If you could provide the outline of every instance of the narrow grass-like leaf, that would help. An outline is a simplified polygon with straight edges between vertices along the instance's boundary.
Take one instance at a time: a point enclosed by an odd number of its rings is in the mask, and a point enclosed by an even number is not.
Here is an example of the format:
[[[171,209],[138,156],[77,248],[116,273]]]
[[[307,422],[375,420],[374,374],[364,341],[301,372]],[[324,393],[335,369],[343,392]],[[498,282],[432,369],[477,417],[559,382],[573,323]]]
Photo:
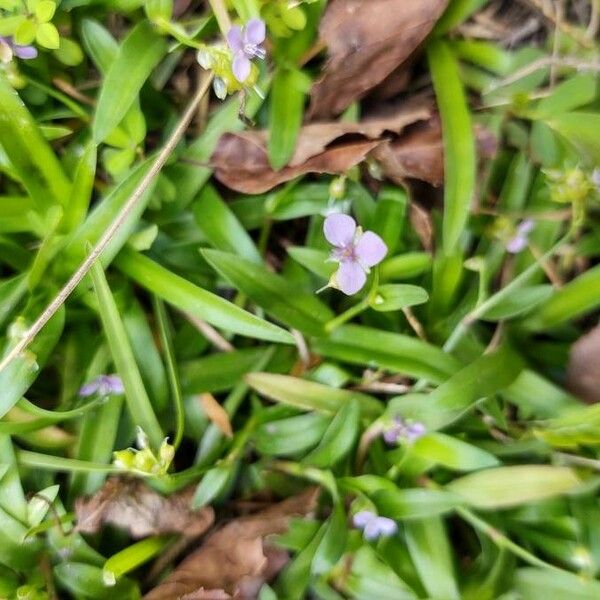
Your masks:
[[[322,355],[356,364],[389,369],[413,377],[423,377],[435,382],[444,381],[460,368],[460,362],[437,347],[412,337],[361,326],[347,325],[338,328],[327,338],[318,338],[314,340],[315,351]]]
[[[32,199],[27,196],[2,196],[0,199],[0,233],[30,232],[33,228],[32,220],[28,213],[35,210],[35,205]]]
[[[326,573],[336,564],[342,555],[345,549],[348,533],[346,512],[343,504],[336,502],[328,522],[327,527],[317,548],[311,564],[311,571],[316,574]]]
[[[136,584],[124,578],[120,580],[113,586],[107,586],[104,580],[102,568],[82,563],[70,562],[63,562],[54,567],[54,573],[59,583],[77,597],[88,598],[94,598],[100,600],[106,600],[117,598],[121,600],[138,600],[140,594]]]
[[[484,313],[481,318],[488,321],[504,321],[529,312],[536,308],[538,305],[547,300],[554,294],[555,291],[552,285],[539,285],[523,288],[518,290],[512,295],[506,298]]]
[[[251,373],[245,376],[247,383],[259,393],[275,401],[302,409],[319,411],[327,414],[336,413],[345,405],[353,400],[357,401],[363,415],[377,415],[381,413],[382,407],[378,400],[365,394],[348,390],[333,388],[317,383],[289,376],[266,373]]]
[[[197,224],[209,242],[215,249],[233,253],[258,264],[262,264],[262,258],[251,238],[227,205],[220,196],[214,187],[208,185],[203,187],[198,197],[191,207]]]
[[[5,467],[5,471],[0,481],[0,507],[11,514],[23,523],[27,523],[27,504],[20,479],[15,456],[10,436],[4,435],[0,435],[0,463]]]
[[[279,67],[273,77],[270,99],[270,122],[269,127],[270,133],[268,145],[269,159],[272,167],[277,170],[286,165],[292,156],[295,148],[297,136],[302,122],[305,93],[309,84],[308,78],[302,72],[295,68]]]
[[[584,315],[600,306],[600,265],[596,265],[571,281],[557,291],[532,313],[525,322],[525,326],[530,330],[536,331],[548,329]]]
[[[311,294],[305,292],[279,275],[272,273],[265,268],[231,254],[210,250],[203,250],[203,255],[212,266],[235,286],[240,291],[245,294],[274,317],[289,326],[312,335],[318,335],[322,333],[324,324],[334,316],[328,306]]]
[[[600,582],[594,579],[584,578],[578,575],[564,571],[533,568],[521,568],[516,572],[515,581],[515,589],[522,597],[528,600],[547,600],[551,598],[568,598],[572,600],[589,600],[600,596]]]
[[[498,465],[499,461],[495,456],[477,447],[460,440],[454,437],[439,433],[430,433],[418,439],[410,449],[411,453],[421,458],[449,468],[461,471],[477,470]]]
[[[373,494],[372,498],[377,507],[380,514],[393,519],[402,520],[419,519],[449,512],[461,504],[462,500],[459,496],[446,491],[417,488],[397,489],[379,489]]]
[[[465,502],[476,508],[487,510],[500,509],[542,500],[573,491],[583,483],[571,468],[546,465],[519,465],[515,466],[492,468],[472,473],[454,481],[447,485],[446,489],[457,494],[463,498]]]
[[[342,406],[324,433],[318,446],[303,459],[304,463],[323,468],[331,468],[349,453],[357,438],[359,431],[360,410],[358,402],[352,398]]]
[[[38,129],[35,121],[16,92],[7,80],[6,74],[3,70],[0,74],[0,144],[18,175],[23,185],[30,195],[39,210],[45,210],[50,204],[64,204],[69,196],[71,185],[57,157]]]
[[[146,257],[130,249],[123,249],[116,261],[117,267],[135,281],[180,310],[197,316],[216,326],[238,334],[282,343],[293,344],[294,340],[291,334],[277,326],[259,318],[220,297],[197,286],[173,273]]]
[[[164,434],[154,412],[146,391],[124,326],[101,265],[96,262],[91,271],[99,306],[99,310],[106,338],[118,373],[123,381],[128,409],[134,423],[145,431],[154,449],[158,449],[164,437]]]
[[[512,352],[504,347],[496,352],[482,356],[454,375],[426,397],[412,396],[397,397],[388,406],[388,411],[392,414],[400,414],[424,423],[430,429],[438,429],[449,425],[471,408],[477,400],[498,392],[510,385],[522,370],[522,361]]]
[[[151,25],[146,21],[142,21],[132,29],[120,46],[113,63],[109,67],[99,97],[93,124],[93,136],[96,143],[102,142],[120,122],[134,102],[140,90],[154,68],[166,52],[166,41],[156,33]]]
[[[442,519],[437,516],[410,522],[405,525],[406,540],[411,557],[420,576],[422,584],[431,598],[444,598],[450,600],[458,600],[460,595],[454,574],[450,545]]]
[[[263,455],[272,456],[292,456],[306,451],[316,446],[321,440],[331,421],[330,416],[312,412],[265,423],[257,428],[253,440],[257,450]]]
[[[475,145],[472,123],[456,60],[448,46],[442,40],[432,40],[428,46],[428,58],[442,123],[444,143],[444,169],[445,175],[443,231],[443,248],[446,255],[455,253],[461,235],[466,224],[475,189],[476,160]]]
[[[549,125],[575,147],[580,155],[583,156],[590,165],[596,165],[600,163],[600,137],[597,133],[600,129],[600,114],[592,112],[581,112],[577,111],[554,116],[548,121]]]
[[[107,559],[103,568],[103,580],[107,586],[114,586],[118,579],[142,565],[146,563],[164,549],[169,540],[167,536],[159,536],[145,539],[129,546]]]

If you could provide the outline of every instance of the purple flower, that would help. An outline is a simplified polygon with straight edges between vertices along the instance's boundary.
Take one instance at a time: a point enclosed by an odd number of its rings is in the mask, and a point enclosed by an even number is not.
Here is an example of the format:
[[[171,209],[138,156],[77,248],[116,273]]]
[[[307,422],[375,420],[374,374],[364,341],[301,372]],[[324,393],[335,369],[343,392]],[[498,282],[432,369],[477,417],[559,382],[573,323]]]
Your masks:
[[[595,186],[599,193],[600,193],[600,167],[596,167],[592,172],[591,177],[592,184]]]
[[[116,395],[120,395],[124,394],[124,387],[121,378],[117,375],[101,375],[81,387],[79,391],[79,395],[85,397],[97,394],[102,397],[104,397],[112,394]]]
[[[397,533],[398,529],[396,522],[391,519],[385,517],[381,517],[370,511],[364,510],[354,514],[353,519],[353,523],[355,527],[363,530],[363,535],[366,540],[372,541],[377,539],[381,536],[391,536]]]
[[[381,262],[387,253],[387,247],[380,236],[370,231],[363,232],[358,228],[353,218],[344,214],[339,213],[329,215],[324,221],[324,236],[335,247],[330,258],[339,263],[339,267],[334,277],[336,285],[344,294],[351,295],[357,293],[364,285],[370,268]]]
[[[532,219],[526,219],[517,226],[515,234],[506,244],[506,248],[509,253],[515,254],[519,253],[527,247],[528,243],[528,238],[530,233],[534,227],[535,223]]]
[[[228,44],[233,53],[232,71],[236,79],[241,83],[247,79],[251,71],[251,60],[255,58],[264,59],[266,55],[266,51],[262,46],[266,36],[266,29],[264,21],[255,18],[248,21],[244,27],[235,26],[231,27],[227,35]]]
[[[32,46],[24,46],[15,43],[11,37],[0,36],[0,60],[5,63],[10,62],[14,56],[26,60],[36,58],[38,53],[36,48]]]
[[[426,428],[421,422],[408,422],[398,416],[395,417],[393,422],[383,433],[383,440],[389,445],[396,445],[403,440],[412,443],[418,439],[426,433]]]

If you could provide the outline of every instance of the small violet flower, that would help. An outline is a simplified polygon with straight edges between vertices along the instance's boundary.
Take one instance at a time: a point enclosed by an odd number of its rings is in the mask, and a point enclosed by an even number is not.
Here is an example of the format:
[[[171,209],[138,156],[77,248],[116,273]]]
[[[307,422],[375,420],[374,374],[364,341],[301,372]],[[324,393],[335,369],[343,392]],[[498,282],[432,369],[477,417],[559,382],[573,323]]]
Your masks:
[[[514,236],[507,241],[506,248],[509,253],[516,254],[521,252],[527,247],[529,235],[535,225],[534,221],[530,219],[526,219],[517,226]]]
[[[9,63],[14,56],[25,60],[37,58],[38,53],[36,48],[32,46],[16,44],[11,37],[0,36],[0,61],[4,63]]]
[[[124,394],[124,387],[121,378],[117,375],[111,374],[113,375],[100,375],[95,379],[83,385],[79,391],[79,395],[83,397],[91,396],[97,394],[102,397],[104,397],[112,394],[116,395],[120,395]]]
[[[363,232],[361,228],[357,226],[353,218],[344,214],[338,213],[327,216],[324,223],[324,234],[326,238],[334,247],[330,259],[339,263],[339,267],[332,279],[332,285],[348,295],[356,294],[364,285],[370,268],[381,262],[387,253],[387,247],[380,236],[370,231]]]
[[[251,61],[255,58],[264,59],[266,55],[266,51],[262,46],[266,36],[266,27],[264,21],[255,18],[248,21],[244,27],[235,26],[231,27],[227,35],[228,44],[233,53],[232,71],[237,80],[242,83],[249,77],[251,70]]]
[[[355,527],[363,530],[363,535],[366,540],[372,541],[377,539],[382,536],[391,536],[396,534],[398,530],[396,522],[386,517],[381,517],[370,511],[364,510],[354,514],[353,519],[353,523]]]
[[[426,428],[422,423],[405,421],[400,417],[398,416],[394,418],[393,423],[383,432],[382,436],[385,442],[389,445],[396,445],[401,441],[406,441],[410,443],[414,442],[426,433]]]

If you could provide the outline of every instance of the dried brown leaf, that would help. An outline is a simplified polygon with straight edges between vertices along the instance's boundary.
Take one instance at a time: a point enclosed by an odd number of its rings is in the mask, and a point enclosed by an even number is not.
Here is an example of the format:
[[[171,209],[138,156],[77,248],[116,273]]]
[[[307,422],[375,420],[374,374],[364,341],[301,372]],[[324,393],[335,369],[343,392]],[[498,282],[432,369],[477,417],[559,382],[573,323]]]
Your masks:
[[[128,530],[131,536],[136,539],[152,535],[171,533],[178,533],[190,539],[201,535],[214,523],[214,511],[210,506],[197,510],[191,510],[190,506],[194,491],[191,487],[167,497],[159,494],[139,479],[127,479],[114,477],[107,480],[102,488],[90,498],[78,498],[75,505],[77,521],[76,530],[83,533],[96,533],[106,523]]]
[[[210,393],[202,393],[199,397],[202,407],[210,421],[225,435],[230,438],[233,437],[233,432],[229,417],[226,411]]]
[[[404,0],[331,0],[320,25],[320,39],[328,47],[329,57],[322,79],[314,84],[311,93],[310,118],[321,118],[339,114],[354,101],[363,97],[408,59],[424,40],[447,5],[449,0],[422,0],[418,2],[408,2]]]
[[[419,99],[401,107],[397,107],[363,120],[359,123],[341,122],[314,123],[301,128],[295,151],[288,165],[279,171],[274,171],[269,164],[267,146],[267,134],[263,131],[249,131],[237,134],[228,132],[221,137],[211,160],[217,179],[230,188],[240,192],[253,194],[265,192],[280,184],[307,173],[343,173],[360,162],[380,143],[381,137],[386,131],[398,135],[407,125],[430,118],[431,106],[428,100]],[[348,136],[362,136],[365,140],[348,140]]]
[[[230,598],[252,599],[256,597],[264,582],[272,579],[285,565],[288,559],[286,552],[269,545],[267,536],[287,531],[291,517],[304,516],[315,510],[319,490],[312,488],[254,515],[235,519],[208,537],[200,548],[185,559],[166,580],[144,596],[144,600],[171,600],[178,598],[189,600],[220,600]]]
[[[394,182],[403,185],[406,179],[414,179],[426,182],[435,187],[442,185],[444,181],[444,148],[441,123],[437,113],[427,121],[423,121],[416,124],[408,131],[395,140],[383,142],[372,152],[372,156],[379,162],[385,176]],[[493,157],[497,149],[497,140],[493,133],[478,125],[475,129],[475,134],[478,151],[481,157],[489,158]]]
[[[580,337],[571,347],[567,372],[567,388],[574,394],[588,403],[595,403],[600,402],[600,324],[586,334]]]

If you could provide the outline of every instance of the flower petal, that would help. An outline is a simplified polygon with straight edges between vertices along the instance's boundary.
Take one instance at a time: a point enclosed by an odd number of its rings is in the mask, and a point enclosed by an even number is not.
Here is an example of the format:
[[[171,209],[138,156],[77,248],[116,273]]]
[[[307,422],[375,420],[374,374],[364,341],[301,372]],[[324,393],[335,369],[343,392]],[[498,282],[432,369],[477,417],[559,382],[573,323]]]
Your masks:
[[[324,234],[327,240],[333,245],[339,247],[349,246],[352,243],[356,229],[356,223],[353,218],[348,215],[340,213],[335,213],[327,216],[324,223]]]
[[[364,285],[366,281],[366,273],[358,262],[352,261],[347,261],[341,263],[336,275],[336,281],[340,290],[347,295],[352,295],[358,292]]]
[[[381,262],[386,255],[388,250],[386,245],[380,236],[370,231],[366,231],[357,242],[355,249],[356,255],[361,264],[367,267],[371,267]]]
[[[121,379],[118,375],[113,374],[106,376],[106,381],[110,387],[111,393],[117,395],[121,395],[125,393],[124,385]]]
[[[237,53],[233,60],[232,67],[233,73],[236,79],[241,83],[242,83],[247,79],[250,74],[251,68],[251,63],[249,59],[242,53]]]
[[[244,44],[242,30],[239,26],[232,26],[229,30],[227,37],[228,44],[231,50],[235,53],[242,52]]]
[[[363,510],[358,512],[353,515],[353,525],[358,528],[363,528],[371,521],[377,517],[373,512],[367,510]]]
[[[254,18],[248,21],[244,29],[244,42],[246,43],[258,45],[265,41],[266,33],[266,29],[265,22],[258,18]]]
[[[524,250],[527,245],[528,241],[526,236],[518,234],[507,242],[506,248],[509,253],[515,254],[519,253]]]
[[[375,540],[379,537],[380,533],[379,522],[378,524],[379,518],[375,518],[368,522],[363,531],[363,536],[366,540],[371,541]]]
[[[396,534],[398,530],[398,527],[395,521],[389,518],[385,517],[377,517],[376,521],[380,535],[390,536]]]
[[[531,232],[535,225],[535,222],[531,219],[527,219],[523,221],[518,225],[517,230],[518,234],[525,235]]]
[[[83,385],[79,391],[79,395],[83,397],[91,396],[97,392],[100,386],[98,379],[97,379]]]
[[[14,53],[17,57],[25,60],[32,59],[36,58],[38,54],[37,49],[32,46],[23,46],[15,45],[13,48]]]

